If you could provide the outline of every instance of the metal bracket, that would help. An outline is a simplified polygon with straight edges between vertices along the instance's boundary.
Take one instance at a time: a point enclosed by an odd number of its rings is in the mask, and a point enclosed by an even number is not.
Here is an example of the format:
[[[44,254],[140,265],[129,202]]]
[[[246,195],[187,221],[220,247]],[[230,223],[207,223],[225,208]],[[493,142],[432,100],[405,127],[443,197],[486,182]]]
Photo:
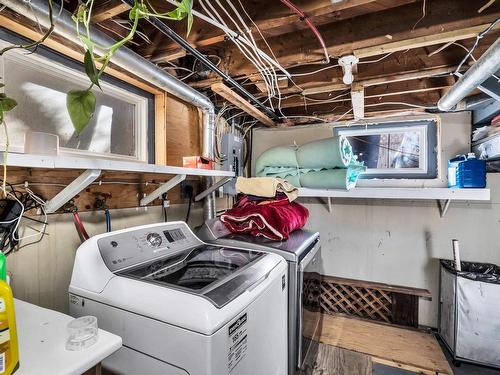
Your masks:
[[[448,199],[443,202],[442,200],[437,200],[438,205],[440,212],[440,217],[443,218],[446,214],[449,208],[451,201],[452,200]]]
[[[158,187],[158,188],[148,195],[147,195],[140,200],[140,206],[145,206],[161,196],[186,179],[186,174],[177,175],[165,183]]]
[[[213,192],[233,179],[235,177],[225,177],[220,180],[212,185],[202,192],[195,196],[194,202],[195,201],[199,201],[207,196]]]
[[[45,210],[48,213],[53,213],[63,206],[79,193],[95,181],[99,177],[101,173],[101,169],[89,169],[84,172],[46,203]]]

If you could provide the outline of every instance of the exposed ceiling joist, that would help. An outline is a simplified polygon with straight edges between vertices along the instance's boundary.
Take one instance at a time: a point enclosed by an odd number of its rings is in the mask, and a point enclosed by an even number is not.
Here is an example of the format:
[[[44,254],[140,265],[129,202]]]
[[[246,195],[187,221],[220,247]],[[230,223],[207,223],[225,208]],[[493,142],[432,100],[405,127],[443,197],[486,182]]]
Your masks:
[[[92,14],[92,20],[97,23],[102,22],[129,10],[130,6],[124,3],[120,0],[106,0],[96,4]]]
[[[212,91],[213,91],[248,114],[262,123],[267,126],[275,126],[277,125],[273,120],[268,117],[262,112],[253,106],[241,96],[222,83],[216,83],[211,86]]]
[[[449,39],[452,32],[459,30],[458,34],[471,33],[469,28],[482,27],[500,17],[500,11],[499,7],[490,8],[486,13],[478,14],[476,4],[467,0],[445,0],[434,1],[429,5],[431,10],[422,21],[411,31],[411,27],[422,13],[420,2],[374,13],[335,23],[335,28],[330,25],[325,25],[318,28],[322,35],[331,56],[340,56],[371,47],[410,40],[414,43],[415,38],[431,38],[433,44]],[[270,45],[282,66],[288,67],[306,63],[318,62],[323,59],[323,50],[314,44],[309,36],[298,32],[284,35],[278,38],[267,39]],[[243,58],[236,48],[232,47],[225,50],[231,58],[226,68],[232,74],[250,74],[256,71],[255,67],[247,60]],[[418,44],[414,44],[405,48],[417,48]],[[477,33],[477,28],[472,30]],[[426,46],[431,42],[426,41]]]
[[[383,3],[378,0],[347,0],[339,2],[333,2],[330,0],[309,0],[305,1],[294,1],[307,15],[312,22],[317,26],[340,21],[367,14],[377,10],[382,10],[387,9],[415,2],[418,0],[385,0]],[[264,12],[259,12],[254,18],[255,25],[249,21],[248,25],[252,31],[254,39],[258,41],[262,39],[261,32],[266,38],[278,36],[307,29],[307,25],[299,20],[296,14],[291,14],[286,7],[282,5],[277,1],[273,9],[268,9]],[[207,47],[221,43],[226,40],[226,35],[220,29],[216,33],[195,33],[192,37],[188,38],[191,43],[198,48]],[[173,48],[173,45],[167,45],[161,48],[169,49]],[[252,9],[247,9],[250,13]]]
[[[364,48],[354,50],[354,55],[359,58],[363,58],[412,49],[444,43],[448,43],[476,37],[481,32],[485,30],[490,24],[483,24],[476,26],[435,34],[422,36],[422,37],[411,38],[395,42],[391,42]],[[494,29],[500,29],[500,24],[497,24]]]

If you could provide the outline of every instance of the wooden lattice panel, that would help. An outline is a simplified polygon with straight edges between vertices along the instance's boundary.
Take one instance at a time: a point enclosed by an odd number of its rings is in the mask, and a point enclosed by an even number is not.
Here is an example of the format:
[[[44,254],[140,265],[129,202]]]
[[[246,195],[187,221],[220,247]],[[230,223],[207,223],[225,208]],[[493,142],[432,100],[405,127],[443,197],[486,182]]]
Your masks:
[[[315,305],[323,313],[333,315],[340,314],[400,325],[418,327],[418,298],[432,299],[430,293],[426,290],[366,281],[349,279],[327,276],[321,276],[321,278],[305,279],[303,298],[306,304],[310,308]]]
[[[321,284],[320,305],[323,311],[328,314],[340,313],[367,319],[383,321],[390,323],[392,320],[392,299],[390,293],[379,290],[334,283],[323,280]]]

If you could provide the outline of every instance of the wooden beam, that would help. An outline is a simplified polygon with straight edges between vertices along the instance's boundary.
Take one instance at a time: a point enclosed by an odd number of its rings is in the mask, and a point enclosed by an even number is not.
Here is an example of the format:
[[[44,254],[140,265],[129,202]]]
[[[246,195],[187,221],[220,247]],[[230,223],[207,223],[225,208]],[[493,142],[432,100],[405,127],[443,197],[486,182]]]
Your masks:
[[[438,42],[436,35],[443,35],[449,37],[448,33],[458,30],[464,30],[493,22],[500,14],[500,7],[491,8],[485,13],[478,15],[476,4],[467,0],[441,0],[432,2],[432,12],[428,12],[424,20],[418,24],[413,31],[407,25],[413,25],[418,19],[417,15],[422,13],[421,2],[402,6],[335,23],[335,28],[330,25],[324,25],[317,28],[322,35],[330,55],[335,56],[340,56],[375,46],[404,41],[410,39],[429,37]],[[268,38],[267,41],[281,65],[287,68],[307,63],[320,62],[323,58],[323,50],[312,43],[311,38],[303,32],[294,32],[274,38]],[[226,63],[226,70],[233,75],[251,74],[257,71],[249,61],[245,59],[237,48],[231,47],[224,52],[229,58]]]
[[[186,56],[187,54],[186,50],[182,48],[176,48],[178,49],[162,52],[152,56],[150,60],[154,63],[164,63],[168,62],[173,61]]]
[[[166,111],[167,99],[167,93],[157,94],[155,96],[155,164],[163,165],[167,165],[167,134],[166,121],[167,115]]]
[[[213,91],[227,100],[248,114],[261,122],[265,125],[270,126],[276,126],[276,123],[259,110],[254,107],[249,103],[242,97],[230,89],[229,87],[222,83],[216,83],[211,86],[212,91]]]
[[[388,53],[392,53],[416,48],[425,47],[432,45],[452,42],[465,39],[473,38],[486,29],[490,24],[483,24],[481,25],[430,35],[426,35],[421,37],[411,38],[399,41],[386,43],[374,46],[354,50],[354,55],[359,58],[363,58],[375,56]],[[500,24],[497,24],[494,29],[500,28]]]
[[[131,7],[120,0],[106,0],[108,1],[103,1],[97,4],[94,8],[92,14],[92,21],[96,23],[102,22],[113,17],[122,13],[129,10]]]
[[[351,101],[353,110],[353,114],[355,119],[360,119],[364,118],[364,109],[365,111],[364,104],[365,94],[364,87],[358,83],[354,83],[351,88]]]
[[[415,2],[417,0],[385,0],[383,3],[378,0],[345,0],[340,2],[334,3],[330,0],[305,0],[293,2],[304,11],[312,22],[317,26],[352,18],[360,16],[377,11]],[[297,15],[293,13],[280,3],[276,1],[276,4],[266,4],[267,8],[265,12],[255,12],[255,16],[253,16],[253,9],[249,7],[247,10],[257,26],[257,27],[249,23],[251,29],[255,40],[262,40],[261,32],[266,38],[279,36],[292,32],[306,30],[308,27],[305,22],[302,22]],[[188,39],[197,48],[207,47],[222,43],[227,40],[226,35],[219,30],[216,33],[210,32],[211,25],[207,32],[194,35]],[[169,49],[173,48],[174,44],[172,43],[163,48]],[[314,36],[310,35],[310,39],[312,43]]]

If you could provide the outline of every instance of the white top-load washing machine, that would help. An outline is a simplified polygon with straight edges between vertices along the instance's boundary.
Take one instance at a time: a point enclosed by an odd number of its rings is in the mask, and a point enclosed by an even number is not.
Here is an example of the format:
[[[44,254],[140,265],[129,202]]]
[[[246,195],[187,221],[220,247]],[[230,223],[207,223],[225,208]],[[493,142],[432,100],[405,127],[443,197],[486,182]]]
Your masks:
[[[288,323],[288,339],[289,375],[296,375],[304,372],[306,367],[310,366],[316,358],[320,333],[322,328],[322,318],[319,299],[320,295],[321,261],[321,245],[319,233],[303,230],[297,230],[291,233],[287,241],[275,241],[260,237],[256,237],[246,234],[239,234],[231,233],[219,219],[214,219],[206,222],[198,229],[197,234],[200,239],[209,243],[220,246],[232,246],[249,249],[256,251],[263,251],[280,255],[288,262]]]
[[[69,291],[70,313],[75,317],[91,315],[97,316],[99,326],[122,337],[124,347],[104,361],[104,366],[120,374],[171,375],[285,375],[287,371],[287,262],[279,255],[230,247],[205,244],[196,237],[184,222],[172,222],[142,226],[95,236],[81,245],[77,252]]]

